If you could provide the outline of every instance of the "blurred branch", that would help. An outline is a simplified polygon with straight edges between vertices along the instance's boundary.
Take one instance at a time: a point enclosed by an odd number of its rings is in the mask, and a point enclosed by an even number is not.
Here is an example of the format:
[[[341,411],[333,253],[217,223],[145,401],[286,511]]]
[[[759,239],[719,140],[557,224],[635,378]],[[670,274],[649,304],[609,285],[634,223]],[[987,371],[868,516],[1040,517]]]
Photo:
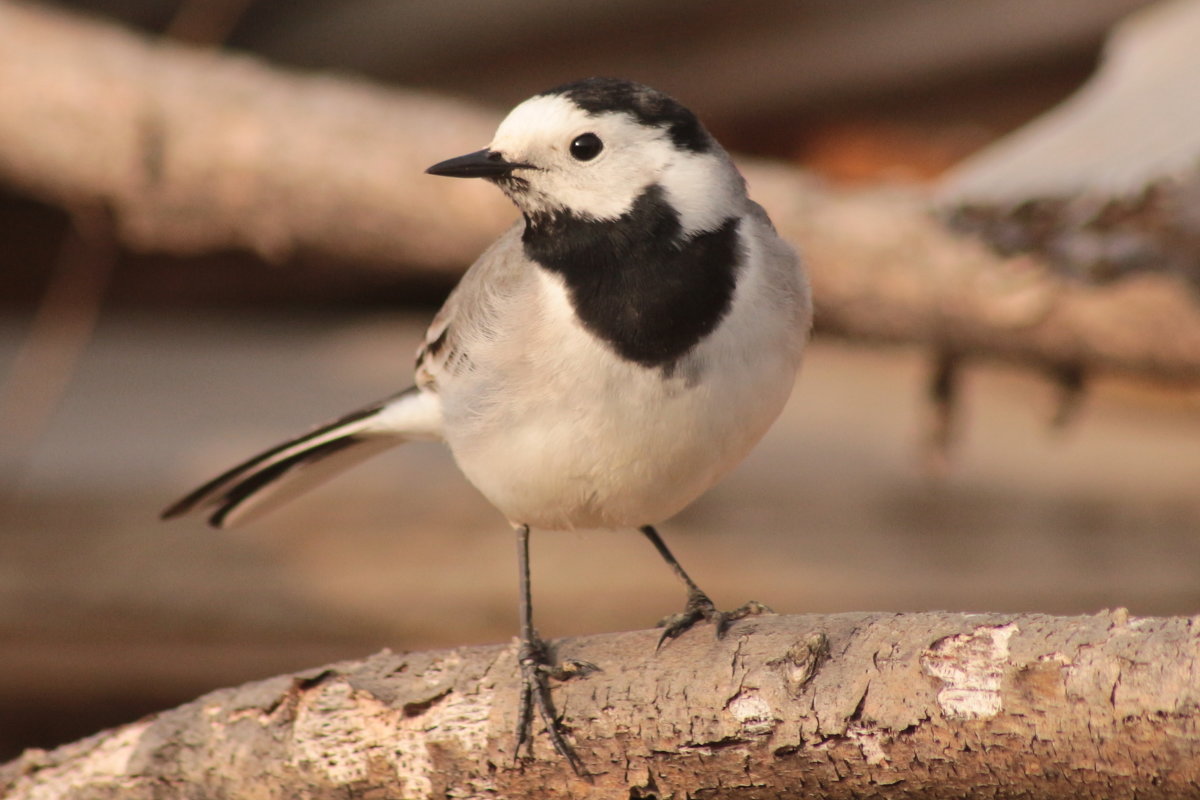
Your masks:
[[[474,647],[448,651],[374,656],[214,692],[186,705],[51,751],[32,750],[0,770],[0,794],[9,800],[51,796],[65,800],[117,795],[128,800],[161,797],[165,785],[179,797],[341,798],[346,796],[629,798],[665,797],[924,798],[1057,797],[1158,798],[1190,796],[1200,778],[1200,635],[1186,618],[1132,618],[1120,610],[1091,617],[1059,618],[1040,615],[874,614],[760,618],[736,625],[723,641],[697,630],[655,654],[656,631],[611,634],[556,642],[557,656],[598,662],[603,671],[555,686],[555,702],[592,780],[578,780],[540,734],[532,759],[512,764],[517,672],[513,647]]]
[[[0,478],[0,511],[20,493],[21,482],[29,458],[56,409],[94,330],[116,258],[116,245],[112,238],[111,221],[101,208],[75,208],[72,213],[70,226],[64,236],[57,264],[26,336],[0,388],[0,441],[4,442],[5,457]]]
[[[253,0],[183,0],[163,34],[166,38],[198,45],[216,46],[226,40]]]
[[[921,456],[926,474],[935,477],[944,476],[948,471],[951,458],[951,451],[959,438],[961,393],[961,360],[956,354],[944,351],[934,354],[927,386],[928,421]]]
[[[496,190],[480,183],[441,180],[421,174],[424,167],[444,157],[477,148],[488,141],[500,114],[420,93],[380,89],[348,79],[294,74],[242,57],[146,41],[117,27],[7,0],[0,0],[0,90],[0,179],[54,204],[102,201],[114,210],[121,241],[134,248],[184,254],[244,247],[276,261],[301,251],[375,268],[460,271],[516,214]],[[752,190],[787,236],[801,245],[811,265],[820,326],[854,338],[918,343],[965,357],[1000,357],[1051,372],[1122,373],[1169,381],[1200,380],[1200,306],[1182,281],[1165,275],[1141,275],[1105,286],[1086,285],[1056,274],[1035,256],[1001,259],[973,240],[952,235],[928,213],[928,197],[916,190],[833,191],[780,164],[745,163]]]
[[[57,266],[37,310],[31,330],[16,355],[12,369],[0,387],[0,441],[5,441],[7,457],[0,476],[0,510],[18,494],[28,459],[54,413],[93,334],[117,256],[110,215],[104,207],[82,206],[71,209],[71,225],[65,233]],[[185,0],[170,24],[165,36],[198,44],[217,44],[223,39],[252,0],[213,0],[207,3]]]
[[[914,190],[832,191],[809,185],[793,171],[763,166],[745,169],[758,199],[769,209],[784,235],[799,243],[810,262],[819,327],[853,338],[925,344],[936,352],[951,351],[964,360],[983,357],[1006,360],[1050,373],[1068,369],[1091,375],[1122,374],[1169,382],[1200,381],[1200,303],[1188,283],[1177,275],[1141,274],[1103,285],[1089,284],[1059,274],[1036,256],[998,257],[979,240],[951,233],[929,213],[928,197]]]
[[[34,5],[0,0],[0,179],[56,206],[96,201],[113,209],[121,241],[135,249],[187,254],[246,248],[274,261],[302,251],[336,255],[341,263],[398,264],[457,270],[470,261],[515,214],[486,187],[424,176],[423,169],[446,154],[480,146],[490,138],[496,115],[444,99],[391,91],[347,79],[291,74],[241,56],[145,38],[109,24]]]
[[[1079,92],[1056,108],[965,161],[947,177],[939,199],[948,217],[961,229],[982,235],[1005,252],[1038,252],[1063,270],[1096,281],[1139,272],[1170,272],[1183,277],[1200,293],[1200,94],[1195,81],[1200,72],[1200,0],[1175,0],[1157,3],[1122,22],[1111,35],[1100,70]]]

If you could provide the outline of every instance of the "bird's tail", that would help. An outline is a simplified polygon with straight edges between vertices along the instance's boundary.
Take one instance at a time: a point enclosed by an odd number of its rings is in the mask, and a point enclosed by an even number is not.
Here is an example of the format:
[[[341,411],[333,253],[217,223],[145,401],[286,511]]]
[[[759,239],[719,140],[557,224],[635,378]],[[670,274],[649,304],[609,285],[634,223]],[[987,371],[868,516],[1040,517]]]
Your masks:
[[[178,517],[199,509],[212,509],[208,522],[216,528],[229,527],[261,515],[361,461],[405,441],[420,439],[439,439],[441,427],[440,403],[437,396],[414,387],[381,402],[357,411],[268,450],[228,470],[177,501],[162,512],[162,519]]]

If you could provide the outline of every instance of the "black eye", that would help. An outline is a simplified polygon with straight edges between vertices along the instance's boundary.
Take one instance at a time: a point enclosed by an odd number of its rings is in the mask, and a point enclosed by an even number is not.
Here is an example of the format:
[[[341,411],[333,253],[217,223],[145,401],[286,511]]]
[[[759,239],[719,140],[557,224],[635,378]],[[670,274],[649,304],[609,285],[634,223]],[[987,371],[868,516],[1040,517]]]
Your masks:
[[[603,150],[603,143],[599,137],[592,133],[584,133],[575,138],[570,145],[570,153],[576,160],[583,161],[588,161],[596,157]]]

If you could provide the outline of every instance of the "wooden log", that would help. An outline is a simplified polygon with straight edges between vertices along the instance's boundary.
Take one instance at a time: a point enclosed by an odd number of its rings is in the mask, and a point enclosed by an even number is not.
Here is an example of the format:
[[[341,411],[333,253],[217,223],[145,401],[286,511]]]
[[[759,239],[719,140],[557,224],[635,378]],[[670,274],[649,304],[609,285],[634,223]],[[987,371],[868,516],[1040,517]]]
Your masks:
[[[188,704],[49,752],[32,750],[0,770],[0,794],[9,800],[98,798],[201,798],[488,797],[607,798],[995,798],[1175,798],[1194,795],[1200,782],[1200,634],[1192,618],[1134,618],[1119,610],[1086,617],[945,613],[762,617],[738,622],[721,641],[699,628],[655,652],[656,631],[610,634],[555,642],[555,656],[593,661],[603,671],[555,685],[554,700],[590,778],[577,778],[539,732],[530,758],[513,761],[517,674],[513,645],[403,654],[389,652],[215,692]]]

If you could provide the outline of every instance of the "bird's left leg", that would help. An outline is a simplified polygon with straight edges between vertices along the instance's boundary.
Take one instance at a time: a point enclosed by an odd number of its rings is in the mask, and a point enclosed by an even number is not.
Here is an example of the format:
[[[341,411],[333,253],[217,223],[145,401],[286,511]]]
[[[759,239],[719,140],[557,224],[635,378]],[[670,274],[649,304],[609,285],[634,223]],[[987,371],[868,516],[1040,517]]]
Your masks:
[[[659,648],[667,641],[680,635],[702,620],[714,623],[716,636],[721,639],[730,623],[748,616],[772,612],[768,607],[756,601],[751,601],[737,609],[727,612],[719,611],[711,600],[690,577],[670,551],[654,527],[647,524],[639,529],[654,546],[664,560],[687,587],[687,600],[683,611],[665,618],[660,624],[664,629],[657,644]]]
[[[588,776],[577,755],[565,739],[552,699],[548,682],[551,678],[562,680],[584,675],[600,669],[593,664],[581,661],[567,661],[556,665],[551,661],[547,645],[539,636],[533,626],[529,558],[529,525],[520,525],[516,527],[519,571],[519,601],[520,633],[517,659],[521,674],[521,691],[518,709],[517,743],[514,756],[519,757],[522,747],[527,743],[532,747],[531,730],[535,706],[545,726],[556,751],[567,760],[574,772],[581,777]]]

